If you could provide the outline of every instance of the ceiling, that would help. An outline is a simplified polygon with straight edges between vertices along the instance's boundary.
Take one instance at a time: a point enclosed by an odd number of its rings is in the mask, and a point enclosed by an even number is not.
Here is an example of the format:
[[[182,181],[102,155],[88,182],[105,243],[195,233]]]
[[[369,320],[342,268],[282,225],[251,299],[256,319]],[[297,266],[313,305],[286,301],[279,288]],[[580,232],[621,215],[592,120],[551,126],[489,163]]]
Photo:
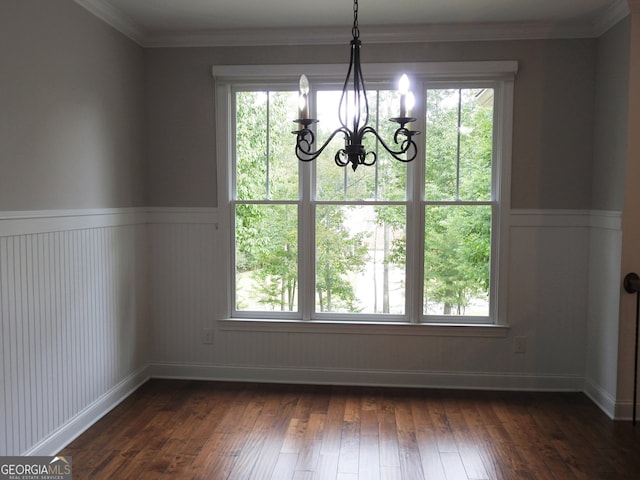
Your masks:
[[[350,37],[353,18],[353,4],[347,0],[74,0],[142,45],[153,46],[198,44],[209,45],[223,44],[340,43]],[[373,38],[380,35],[379,41],[410,41],[417,36],[432,40],[439,37],[456,41],[452,36],[459,35],[474,39],[480,34],[502,38],[541,37],[581,37],[598,36],[628,13],[627,0],[363,0],[359,5],[358,19],[363,41],[368,30]]]

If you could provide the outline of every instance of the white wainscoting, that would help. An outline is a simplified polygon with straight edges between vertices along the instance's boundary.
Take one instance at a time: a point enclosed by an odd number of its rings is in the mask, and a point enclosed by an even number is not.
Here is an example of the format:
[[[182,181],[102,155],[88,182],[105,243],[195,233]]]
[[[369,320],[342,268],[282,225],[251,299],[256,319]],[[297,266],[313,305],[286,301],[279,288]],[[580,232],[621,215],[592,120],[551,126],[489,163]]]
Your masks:
[[[216,263],[216,256],[221,255],[217,239],[217,210],[201,208],[168,209],[155,208],[148,212],[150,249],[150,314],[153,321],[151,358],[154,363],[159,361],[181,364],[197,362],[213,362],[213,346],[202,344],[202,332],[205,327],[213,328],[213,321],[215,317],[217,286],[224,275]]]
[[[264,323],[254,329],[250,324],[228,321],[221,316],[216,298],[225,290],[226,273],[220,270],[226,253],[217,247],[221,231],[216,230],[217,221],[213,210],[208,220],[181,222],[180,217],[188,218],[190,212],[170,212],[172,217],[151,226],[154,341],[151,370],[153,376],[162,377],[277,382],[336,383],[467,388],[556,390],[584,391],[589,283],[590,233],[595,224],[617,223],[609,215],[580,210],[545,211],[518,210],[511,213],[509,265],[508,329],[499,334],[481,335],[447,334],[446,328],[434,334],[416,335],[411,329],[404,334],[374,327],[348,325],[341,331],[339,326],[314,324],[312,328],[300,328],[295,324],[279,323],[272,331]],[[527,353],[514,354],[514,337],[527,337]],[[214,328],[214,344],[202,344],[202,328]]]
[[[631,365],[619,369],[618,355],[621,289],[621,255],[622,243],[621,214],[616,212],[592,212],[591,219],[589,254],[589,280],[585,375],[585,393],[605,412],[612,418],[629,419],[632,413],[632,400],[620,398],[618,380],[627,381],[632,384],[632,375],[621,376],[620,372],[633,369]]]
[[[84,211],[0,212],[0,388],[0,455],[52,455],[94,422],[148,378],[148,331],[146,305],[146,229],[143,211],[134,209],[109,209]]]
[[[632,402],[617,398],[619,375],[618,371],[619,307],[621,288],[621,211],[545,211],[523,210],[514,212],[511,217],[512,229],[521,232],[529,227],[533,229],[526,237],[526,244],[536,237],[538,245],[544,245],[543,237],[554,240],[540,250],[552,253],[535,253],[532,245],[522,245],[524,239],[512,238],[512,269],[528,270],[532,276],[544,275],[547,271],[546,278],[535,289],[543,305],[550,305],[550,319],[562,312],[563,318],[553,322],[558,324],[554,343],[556,351],[570,348],[571,342],[566,340],[572,335],[581,338],[584,361],[584,385],[582,389],[610,418],[627,419],[631,417]],[[563,313],[567,309],[571,311],[584,311],[573,325],[565,320],[571,317]],[[586,256],[583,266],[571,266],[571,261],[577,261]],[[512,297],[512,301],[517,305],[532,304]],[[548,351],[549,358],[556,359],[554,351]],[[519,267],[513,262],[523,262],[527,267]],[[561,325],[570,327],[563,331]],[[553,307],[554,302],[561,308]],[[562,302],[562,295],[567,299]]]
[[[227,252],[221,251],[216,208],[157,208],[51,212],[0,212],[0,421],[0,455],[35,454],[52,455],[94,422],[150,376],[276,382],[331,383],[433,387],[586,391],[611,417],[629,409],[616,398],[620,214],[615,212],[514,210],[510,216],[508,327],[469,335],[439,327],[427,333],[408,329],[405,333],[385,326],[333,325],[258,327],[223,320],[220,306],[227,276],[221,269]],[[527,353],[514,354],[514,337],[527,337]],[[213,344],[203,344],[203,328],[213,328]]]

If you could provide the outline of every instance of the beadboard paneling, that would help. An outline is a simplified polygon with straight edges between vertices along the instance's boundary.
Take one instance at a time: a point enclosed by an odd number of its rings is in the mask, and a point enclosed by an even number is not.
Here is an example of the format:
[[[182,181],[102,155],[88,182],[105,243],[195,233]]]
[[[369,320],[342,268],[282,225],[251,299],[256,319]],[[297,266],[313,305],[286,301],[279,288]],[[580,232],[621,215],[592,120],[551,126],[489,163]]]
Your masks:
[[[142,211],[133,209],[72,212],[4,212],[0,214],[0,413],[4,427],[0,432],[0,454],[52,454],[97,419],[150,375],[235,380],[492,388],[582,390],[586,376],[589,392],[610,415],[620,406],[613,386],[604,381],[615,363],[615,352],[605,361],[590,351],[603,318],[615,318],[616,286],[605,300],[597,298],[588,273],[590,264],[615,267],[616,260],[596,241],[603,235],[612,236],[615,245],[620,234],[619,214],[612,212],[564,211],[514,211],[511,216],[509,327],[494,335],[449,335],[446,330],[418,336],[352,324],[343,332],[334,325],[289,330],[284,323],[273,329],[216,321],[223,318],[220,297],[227,275],[220,267],[223,259],[215,209],[153,209]],[[514,336],[527,336],[527,353],[513,354]],[[202,329],[213,327],[214,344],[203,344]],[[614,333],[600,355],[615,346]]]
[[[0,317],[2,354],[0,358],[0,414],[5,427],[0,433],[0,455],[14,455],[37,452],[45,454],[38,448],[55,435],[59,436],[67,426],[129,378],[137,378],[148,363],[148,336],[145,287],[146,239],[145,224],[136,224],[127,212],[109,212],[115,216],[104,226],[105,212],[86,213],[58,212],[1,216],[0,243]]]
[[[214,351],[212,344],[202,344],[203,327],[213,328],[214,324],[217,293],[216,285],[226,276],[216,265],[216,255],[220,254],[217,242],[217,215],[213,209],[154,209],[148,213],[150,222],[148,226],[150,246],[150,313],[153,320],[153,345],[151,357],[153,362],[186,363],[212,361]]]
[[[589,281],[585,373],[585,393],[612,418],[630,418],[632,413],[632,398],[621,395],[624,385],[617,385],[620,380],[628,385],[633,385],[632,375],[625,378],[618,373],[626,367],[632,369],[632,365],[619,367],[618,352],[620,329],[621,278],[623,274],[621,268],[622,232],[620,228],[621,219],[619,214],[615,222],[608,221],[592,226],[590,233],[589,258]]]
[[[216,231],[213,218],[198,224],[189,212],[169,212],[162,223],[151,227],[151,264],[154,291],[152,297],[154,344],[151,371],[154,376],[257,381],[427,386],[431,387],[583,390],[584,378],[590,232],[594,227],[620,229],[615,215],[603,212],[526,210],[511,212],[510,219],[512,241],[509,256],[508,327],[498,335],[462,335],[453,327],[444,326],[429,335],[413,335],[414,331],[390,333],[376,326],[323,324],[315,322],[302,328],[294,322],[266,323],[227,320],[220,316],[216,295],[226,290],[227,273],[217,267],[226,254],[219,246],[224,231]],[[202,327],[214,326],[214,344],[202,344]],[[527,352],[515,354],[514,337],[527,337]]]

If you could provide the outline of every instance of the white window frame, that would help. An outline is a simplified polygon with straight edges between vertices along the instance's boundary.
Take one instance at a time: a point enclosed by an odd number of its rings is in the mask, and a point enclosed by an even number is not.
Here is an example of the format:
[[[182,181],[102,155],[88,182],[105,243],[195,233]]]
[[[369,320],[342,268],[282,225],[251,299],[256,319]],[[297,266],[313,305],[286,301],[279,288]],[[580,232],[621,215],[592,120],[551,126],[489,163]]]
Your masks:
[[[213,66],[212,70],[215,81],[217,180],[221,252],[228,252],[221,260],[222,317],[231,320],[264,320],[311,324],[320,322],[381,324],[386,322],[443,327],[477,326],[498,327],[507,325],[507,266],[508,260],[513,92],[517,61],[488,61],[484,62],[450,62],[397,64],[379,63],[362,65],[365,81],[389,81],[395,75],[405,72],[420,83],[414,83],[414,93],[421,97],[427,88],[453,88],[486,85],[494,88],[494,145],[492,197],[491,202],[494,207],[492,231],[490,300],[491,310],[488,317],[448,316],[428,316],[423,314],[422,293],[413,291],[422,284],[423,268],[423,253],[407,250],[407,265],[418,264],[419,268],[407,269],[406,311],[403,316],[322,313],[314,314],[313,281],[305,293],[301,287],[298,312],[234,312],[233,277],[233,183],[232,160],[235,154],[234,143],[234,85],[259,85],[269,89],[274,85],[296,85],[301,74],[306,74],[312,82],[343,82],[347,66],[342,64]],[[409,185],[408,200],[407,231],[408,245],[410,236],[421,235],[424,226],[424,193],[424,181]],[[304,203],[300,211],[300,237],[308,238],[312,233],[312,202]],[[424,178],[424,154],[419,142],[419,158],[409,164],[408,180]],[[300,258],[300,275],[313,279],[313,254]],[[420,114],[415,129],[425,132],[424,115]],[[310,196],[312,186],[301,181],[302,195]],[[303,164],[301,170],[315,168],[312,162]],[[311,175],[301,173],[301,178],[308,179]],[[416,104],[424,103],[422,98],[417,98]],[[292,150],[295,142],[292,135]]]

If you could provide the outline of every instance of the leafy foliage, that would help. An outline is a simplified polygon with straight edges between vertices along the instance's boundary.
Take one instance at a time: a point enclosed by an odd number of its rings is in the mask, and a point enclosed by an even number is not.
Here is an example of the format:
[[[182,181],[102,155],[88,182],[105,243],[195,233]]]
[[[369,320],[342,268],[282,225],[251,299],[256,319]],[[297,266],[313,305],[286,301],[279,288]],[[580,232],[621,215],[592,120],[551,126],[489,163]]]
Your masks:
[[[283,311],[293,311],[296,303],[296,294],[298,282],[297,216],[297,207],[288,205],[271,205],[261,207],[268,211],[260,225],[261,248],[257,250],[256,261],[253,266],[252,276],[255,282],[259,303],[274,309],[279,309]]]
[[[465,315],[465,309],[472,300],[480,300],[485,304],[488,299],[492,209],[490,205],[483,204],[469,205],[464,202],[490,201],[491,197],[491,170],[493,133],[492,128],[493,103],[492,91],[467,89],[429,90],[427,98],[426,166],[425,195],[427,202],[436,202],[427,206],[425,213],[425,313],[439,313],[433,310],[437,305],[441,305],[443,314]],[[441,204],[437,202],[463,202],[450,204]]]
[[[359,233],[352,235],[345,226],[345,208],[331,205],[323,205],[316,207],[316,303],[319,311],[334,312],[338,311],[357,312],[358,308],[353,287],[347,278],[347,274],[361,271],[365,264],[368,255],[365,243],[365,234]]]

